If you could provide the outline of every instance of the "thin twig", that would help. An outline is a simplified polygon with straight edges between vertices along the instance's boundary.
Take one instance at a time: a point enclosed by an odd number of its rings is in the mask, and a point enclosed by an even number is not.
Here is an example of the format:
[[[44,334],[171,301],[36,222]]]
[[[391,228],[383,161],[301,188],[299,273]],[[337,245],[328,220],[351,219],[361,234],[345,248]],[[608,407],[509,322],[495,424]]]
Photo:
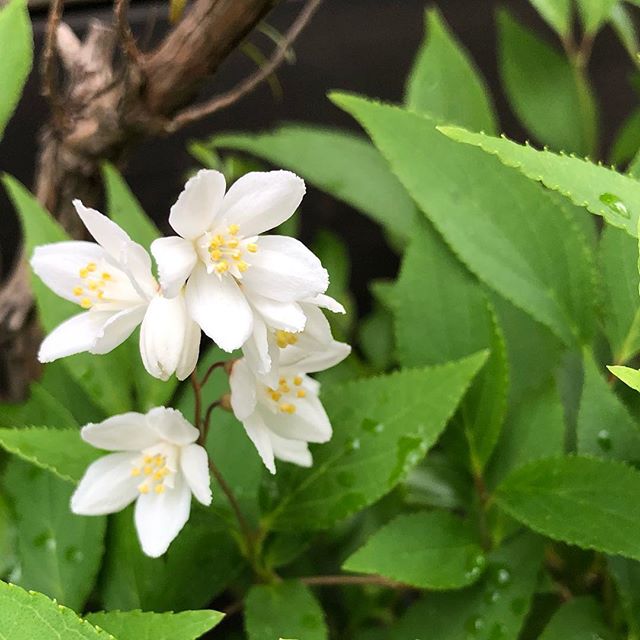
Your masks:
[[[286,59],[288,50],[320,6],[322,0],[309,0],[296,19],[268,62],[254,73],[227,92],[215,96],[209,101],[184,110],[176,115],[166,126],[166,132],[173,132],[184,126],[216,112],[233,104],[252,91],[271,75],[282,63]]]
[[[200,382],[200,386],[203,387],[206,383],[210,377],[213,372],[218,368],[223,367],[227,364],[227,361],[219,361],[212,364],[208,369]]]
[[[44,96],[48,97],[55,116],[57,116],[61,110],[62,101],[58,91],[57,78],[57,74],[58,68],[56,63],[57,59],[56,50],[57,31],[62,17],[64,5],[63,0],[53,0],[50,6],[46,28],[45,41],[41,64],[42,92]]]
[[[194,371],[190,377],[190,381],[193,388],[194,394],[194,426],[199,430],[201,430],[201,386]]]
[[[128,17],[129,0],[115,0],[114,9],[117,30],[121,47],[123,52],[130,63],[137,67],[140,60],[141,54],[138,48],[129,24]]]
[[[203,443],[206,443],[207,438],[210,426],[210,421],[212,412],[216,407],[220,406],[221,402],[219,401],[215,401],[209,405],[206,411],[201,433],[202,437]]]
[[[382,576],[374,575],[326,575],[322,576],[317,576],[301,577],[297,580],[307,585],[323,586],[342,585],[372,585],[385,587],[393,589],[414,589],[412,586],[386,578]]]

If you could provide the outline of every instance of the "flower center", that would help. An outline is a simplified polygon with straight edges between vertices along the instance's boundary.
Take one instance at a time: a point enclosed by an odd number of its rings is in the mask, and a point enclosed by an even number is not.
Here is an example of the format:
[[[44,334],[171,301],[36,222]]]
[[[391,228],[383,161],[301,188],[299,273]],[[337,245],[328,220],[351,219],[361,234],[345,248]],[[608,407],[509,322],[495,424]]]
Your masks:
[[[79,270],[80,283],[73,288],[72,293],[78,298],[78,302],[82,308],[87,309],[91,308],[94,304],[104,301],[105,297],[105,289],[108,283],[112,281],[113,276],[108,270],[98,269],[97,262],[89,262]]]
[[[278,386],[276,389],[269,387],[265,388],[267,397],[271,402],[271,406],[280,412],[288,414],[293,414],[296,410],[296,399],[301,399],[306,397],[306,390],[301,387],[304,379],[300,376],[295,376],[291,378],[280,377]]]
[[[207,267],[209,273],[214,272],[221,276],[228,272],[240,279],[250,266],[250,263],[245,260],[249,254],[258,252],[258,245],[250,239],[244,239],[240,237],[240,227],[236,224],[231,224],[222,232],[204,234],[199,242],[200,254]]]
[[[167,456],[161,453],[154,454],[145,454],[135,462],[130,474],[135,477],[141,477],[142,481],[138,486],[138,490],[140,494],[147,494],[151,492],[158,494],[164,493],[167,487],[165,484],[165,478],[170,477],[174,474],[167,464]],[[172,482],[167,484],[171,489]]]
[[[290,345],[294,345],[298,342],[298,338],[297,334],[290,332],[282,330],[275,330],[275,336],[276,342],[279,348],[283,349]]]

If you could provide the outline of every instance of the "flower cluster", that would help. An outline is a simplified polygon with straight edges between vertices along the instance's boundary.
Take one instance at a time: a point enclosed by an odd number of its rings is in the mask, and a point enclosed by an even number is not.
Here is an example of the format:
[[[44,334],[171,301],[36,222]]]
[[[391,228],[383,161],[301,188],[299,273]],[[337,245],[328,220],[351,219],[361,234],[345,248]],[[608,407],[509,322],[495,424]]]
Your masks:
[[[231,406],[270,472],[275,474],[275,458],[308,467],[313,461],[307,444],[325,442],[331,437],[331,425],[319,398],[319,384],[307,375],[327,369],[347,357],[351,347],[335,340],[321,308],[344,314],[343,306],[325,294],[330,278],[317,257],[299,241],[288,236],[260,235],[287,220],[297,209],[305,193],[304,181],[288,171],[252,172],[239,179],[227,191],[223,174],[205,169],[189,180],[170,212],[169,223],[177,235],[154,240],[150,248],[157,266],[157,280],[153,274],[150,254],[113,221],[75,200],[75,209],[96,243],[75,240],[37,247],[31,261],[35,273],[57,294],[79,305],[84,310],[61,324],[44,339],[38,355],[43,363],[81,352],[104,354],[121,344],[140,326],[139,346],[143,364],[151,376],[167,381],[173,374],[182,381],[194,371],[199,355],[201,331],[225,351],[243,350],[230,368]],[[136,499],[135,523],[144,551],[153,556],[162,554],[188,519],[191,493],[203,504],[211,503],[206,451],[196,443],[201,433],[174,410],[160,407],[145,415],[129,413],[84,427],[81,436],[93,446],[114,452],[91,464],[72,499],[72,510],[77,513],[91,515],[116,512]]]

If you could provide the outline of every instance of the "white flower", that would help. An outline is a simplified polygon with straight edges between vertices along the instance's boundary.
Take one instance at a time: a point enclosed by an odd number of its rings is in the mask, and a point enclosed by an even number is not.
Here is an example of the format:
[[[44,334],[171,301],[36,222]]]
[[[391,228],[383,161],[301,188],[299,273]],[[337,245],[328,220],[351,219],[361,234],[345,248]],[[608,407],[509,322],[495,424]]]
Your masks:
[[[171,299],[165,298],[152,274],[150,256],[144,248],[131,240],[124,230],[97,211],[86,207],[76,199],[74,205],[79,216],[98,244],[84,241],[68,241],[36,247],[31,262],[34,272],[58,295],[79,305],[86,311],[68,319],[51,332],[42,343],[38,356],[42,363],[86,351],[95,354],[106,354],[125,341],[141,322],[140,347],[143,363],[151,375],[165,380],[175,372],[179,379],[185,379],[195,367],[200,343],[200,330],[187,313],[183,293]]]
[[[218,171],[203,170],[189,180],[170,213],[169,222],[179,236],[157,239],[150,248],[158,264],[160,283],[168,296],[175,295],[186,282],[185,296],[189,312],[205,333],[224,350],[231,351],[242,346],[252,333],[255,316],[269,318],[269,324],[283,330],[296,332],[303,330],[306,319],[298,302],[322,294],[328,286],[328,275],[316,256],[296,239],[282,236],[258,236],[263,232],[280,224],[295,212],[305,192],[304,182],[293,173],[282,171],[248,173],[234,183],[225,196],[225,179]]]
[[[275,473],[274,457],[305,467],[311,466],[312,458],[307,442],[323,443],[331,439],[332,431],[328,417],[318,397],[320,384],[297,370],[281,367],[279,379],[275,387],[270,386],[256,376],[244,358],[234,362],[230,377],[231,403],[234,414],[243,424],[247,434],[254,444],[262,460],[271,473]]]
[[[318,306],[327,308],[335,312],[344,313],[344,307],[328,296],[321,295],[312,300],[300,303],[300,307],[307,319],[304,330],[300,332],[291,332],[269,326],[263,318],[255,317],[252,335],[243,346],[243,353],[250,368],[272,386],[276,385],[280,374],[280,367],[284,366],[287,370],[295,370],[300,373],[311,373],[321,371],[336,365],[348,356],[351,350],[350,345],[334,340],[328,321]]]
[[[202,504],[209,505],[212,500],[206,450],[195,442],[199,435],[198,430],[188,423],[179,411],[158,406],[145,414],[131,412],[111,417],[98,424],[88,424],[81,431],[82,439],[97,448],[115,452],[98,459],[89,466],[71,499],[71,508],[74,513],[82,515],[104,515],[120,511],[135,500],[135,524],[143,552],[153,558],[163,554],[189,518],[192,494]]]

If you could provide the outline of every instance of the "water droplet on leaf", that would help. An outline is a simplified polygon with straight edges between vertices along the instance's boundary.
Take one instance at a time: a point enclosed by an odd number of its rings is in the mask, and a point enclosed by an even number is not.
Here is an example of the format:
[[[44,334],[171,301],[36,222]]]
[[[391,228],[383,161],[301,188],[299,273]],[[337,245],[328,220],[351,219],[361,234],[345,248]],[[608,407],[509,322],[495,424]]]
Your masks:
[[[619,197],[614,194],[610,193],[604,193],[600,195],[599,200],[609,208],[615,215],[628,219],[630,218],[630,214],[625,204],[621,201]]]
[[[604,451],[610,451],[612,447],[612,443],[610,434],[608,430],[603,429],[598,432],[597,437],[597,442],[600,448]]]

